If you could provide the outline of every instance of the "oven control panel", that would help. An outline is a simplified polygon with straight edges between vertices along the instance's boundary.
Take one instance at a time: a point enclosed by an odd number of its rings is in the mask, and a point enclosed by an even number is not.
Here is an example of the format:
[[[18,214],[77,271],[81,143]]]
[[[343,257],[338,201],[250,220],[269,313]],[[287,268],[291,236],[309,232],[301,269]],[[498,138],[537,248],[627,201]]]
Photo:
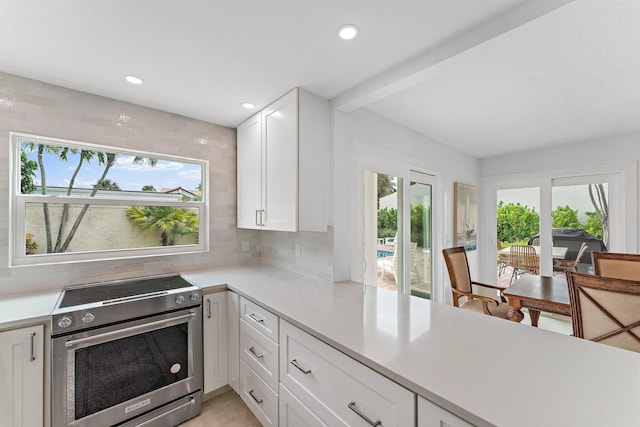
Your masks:
[[[123,321],[138,317],[144,317],[175,309],[192,307],[201,305],[201,289],[194,286],[189,288],[151,294],[130,296],[119,300],[112,300],[71,307],[55,309],[52,315],[52,335],[67,334],[81,330]]]

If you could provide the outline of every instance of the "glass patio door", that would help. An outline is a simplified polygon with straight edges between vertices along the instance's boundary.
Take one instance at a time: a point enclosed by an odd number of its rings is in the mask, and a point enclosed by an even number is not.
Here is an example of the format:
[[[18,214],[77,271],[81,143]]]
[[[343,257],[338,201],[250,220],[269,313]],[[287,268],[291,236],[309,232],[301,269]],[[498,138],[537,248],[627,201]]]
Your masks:
[[[408,264],[409,272],[406,277],[410,277],[410,294],[428,299],[432,298],[433,263],[432,250],[433,245],[432,236],[432,225],[433,177],[412,171],[409,186],[409,195],[408,199],[409,207],[410,236],[409,247],[405,249],[405,253],[409,254]]]
[[[433,241],[433,217],[432,212],[433,190],[435,178],[429,175],[410,171],[405,177],[366,171],[364,178],[364,215],[365,283],[407,294],[432,299],[433,259],[432,253]]]

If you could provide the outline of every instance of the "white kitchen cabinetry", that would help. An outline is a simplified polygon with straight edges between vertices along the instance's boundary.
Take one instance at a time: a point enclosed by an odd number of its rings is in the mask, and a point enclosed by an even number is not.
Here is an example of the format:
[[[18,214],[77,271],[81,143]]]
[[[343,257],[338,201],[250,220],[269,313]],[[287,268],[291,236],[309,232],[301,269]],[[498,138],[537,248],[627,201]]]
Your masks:
[[[240,300],[239,295],[231,291],[227,291],[227,317],[228,323],[227,334],[227,347],[228,382],[231,388],[239,394],[239,359],[240,355],[239,338],[240,308]]]
[[[399,427],[415,425],[415,394],[387,379],[374,371],[287,322],[280,321],[280,382],[311,412],[328,425],[367,426],[380,425],[388,427]]]
[[[282,231],[326,231],[328,222],[329,187],[326,178],[329,171],[329,102],[297,87],[237,127],[237,226],[243,228]]]
[[[43,386],[44,382],[43,341],[44,325],[29,327],[0,333],[0,424],[9,427],[34,427],[43,425]]]
[[[228,384],[227,351],[227,291],[204,294],[203,299],[203,346],[204,368],[204,394],[208,393]]]
[[[324,422],[309,409],[298,399],[281,384],[280,383],[279,394],[279,427],[327,427],[330,425]]]
[[[278,426],[278,402],[279,360],[279,318],[272,313],[247,299],[240,297],[240,395],[243,400],[264,426]]]
[[[419,395],[417,401],[418,409],[418,427],[473,427],[473,425],[468,423],[460,418],[420,396]]]

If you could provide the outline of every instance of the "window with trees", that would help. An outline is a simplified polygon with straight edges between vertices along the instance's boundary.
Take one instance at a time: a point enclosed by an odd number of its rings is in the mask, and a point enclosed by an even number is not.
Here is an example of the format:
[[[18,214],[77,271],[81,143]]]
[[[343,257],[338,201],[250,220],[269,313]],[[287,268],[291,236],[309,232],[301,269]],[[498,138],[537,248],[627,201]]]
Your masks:
[[[206,226],[208,214],[205,194],[208,165],[206,161],[55,139],[18,134],[11,134],[11,143],[13,167],[11,189],[11,230],[10,235],[11,265],[15,266],[174,254],[208,250]]]

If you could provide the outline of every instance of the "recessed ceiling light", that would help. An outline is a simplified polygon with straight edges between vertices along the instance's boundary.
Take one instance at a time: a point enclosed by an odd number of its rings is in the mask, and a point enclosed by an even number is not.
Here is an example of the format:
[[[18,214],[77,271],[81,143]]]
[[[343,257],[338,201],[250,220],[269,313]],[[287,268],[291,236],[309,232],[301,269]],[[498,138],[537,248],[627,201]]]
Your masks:
[[[359,29],[357,26],[350,24],[349,24],[341,26],[338,30],[338,33],[339,37],[345,40],[350,40],[356,37],[359,33]]]
[[[125,80],[131,84],[140,85],[144,83],[144,80],[141,78],[134,75],[125,75]]]
[[[244,102],[243,104],[242,102],[242,107],[246,109],[254,109],[256,105],[250,102]]]

